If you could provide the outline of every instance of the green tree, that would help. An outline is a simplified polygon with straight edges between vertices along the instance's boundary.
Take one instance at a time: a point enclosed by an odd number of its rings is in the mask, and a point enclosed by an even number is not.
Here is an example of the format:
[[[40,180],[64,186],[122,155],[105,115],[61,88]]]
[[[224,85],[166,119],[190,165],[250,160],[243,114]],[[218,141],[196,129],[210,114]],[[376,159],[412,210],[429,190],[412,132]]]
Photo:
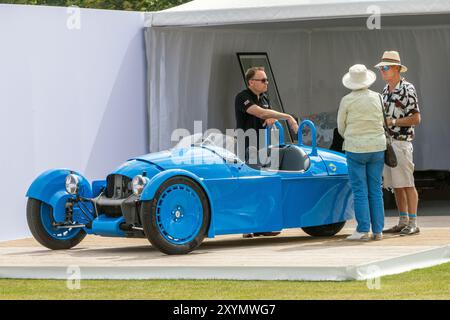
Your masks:
[[[60,6],[68,6],[75,5],[82,8],[91,8],[102,9],[119,10],[142,11],[156,11],[165,9],[189,2],[190,0],[0,0],[0,3],[19,4],[37,5]]]

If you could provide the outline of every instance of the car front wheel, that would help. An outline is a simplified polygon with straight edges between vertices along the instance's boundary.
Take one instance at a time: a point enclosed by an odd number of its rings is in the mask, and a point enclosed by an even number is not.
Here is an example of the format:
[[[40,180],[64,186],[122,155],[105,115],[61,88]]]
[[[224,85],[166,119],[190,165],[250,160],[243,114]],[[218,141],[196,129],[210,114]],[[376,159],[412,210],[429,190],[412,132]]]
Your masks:
[[[208,199],[203,189],[194,181],[189,178],[182,176],[171,177],[161,185],[155,194],[153,200],[149,201],[143,201],[141,207],[141,219],[145,234],[152,245],[162,252],[171,255],[189,253],[201,244],[207,233],[210,221],[210,208]]]
[[[30,230],[33,236],[39,243],[48,248],[54,250],[58,250],[69,249],[77,245],[85,238],[86,234],[84,230],[75,228],[67,229],[57,229],[54,225],[53,208],[49,205],[39,200],[30,198],[27,203],[27,222]]]

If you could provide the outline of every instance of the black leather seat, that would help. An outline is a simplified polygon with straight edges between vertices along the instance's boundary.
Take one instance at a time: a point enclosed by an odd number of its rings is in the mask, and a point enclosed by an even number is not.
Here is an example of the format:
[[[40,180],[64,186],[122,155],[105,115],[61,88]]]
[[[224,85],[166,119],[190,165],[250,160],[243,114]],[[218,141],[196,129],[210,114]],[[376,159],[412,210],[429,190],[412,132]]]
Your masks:
[[[261,164],[261,159],[258,159],[258,163],[254,164],[250,164],[248,160],[249,150],[247,152],[246,159],[249,166],[255,169],[261,169],[261,168],[274,170],[289,171],[305,171],[309,169],[310,165],[310,160],[306,152],[301,148],[295,145],[287,145],[280,147],[271,147],[268,152],[267,149],[262,151],[263,154],[268,156],[269,158],[267,162]],[[252,151],[256,152],[255,150]]]
[[[286,171],[300,171],[304,170],[305,171],[309,169],[310,165],[310,161],[309,157],[305,151],[301,148],[295,145],[289,145],[283,147],[279,149],[280,155],[279,170]]]

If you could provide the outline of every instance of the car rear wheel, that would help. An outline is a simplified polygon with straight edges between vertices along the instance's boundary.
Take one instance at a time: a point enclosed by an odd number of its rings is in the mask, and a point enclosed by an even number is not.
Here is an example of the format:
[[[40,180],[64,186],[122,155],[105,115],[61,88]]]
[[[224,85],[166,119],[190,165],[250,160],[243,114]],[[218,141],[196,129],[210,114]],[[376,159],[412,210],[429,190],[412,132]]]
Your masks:
[[[143,201],[141,208],[141,219],[144,229],[145,234],[152,245],[159,250],[164,253],[172,255],[189,253],[200,245],[205,237],[210,223],[210,208],[208,199],[203,189],[194,181],[186,177],[181,176],[177,176],[169,179],[162,184],[151,201]]]
[[[316,237],[328,237],[336,235],[339,231],[341,231],[344,226],[346,222],[344,221],[345,222],[341,222],[332,224],[317,226],[310,227],[306,227],[302,228],[303,231],[309,235]]]
[[[54,227],[53,207],[39,200],[30,198],[27,203],[27,220],[29,228],[34,238],[42,245],[53,250],[60,250],[69,249],[77,245],[85,238],[86,234],[84,230],[79,228],[65,229],[58,229]]]

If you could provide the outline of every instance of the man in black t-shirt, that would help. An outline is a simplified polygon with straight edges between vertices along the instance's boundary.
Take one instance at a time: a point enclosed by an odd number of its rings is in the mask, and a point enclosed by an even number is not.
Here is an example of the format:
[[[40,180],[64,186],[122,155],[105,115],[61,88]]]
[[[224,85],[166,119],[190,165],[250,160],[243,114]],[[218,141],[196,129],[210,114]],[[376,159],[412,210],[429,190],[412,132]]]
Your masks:
[[[235,102],[236,128],[246,131],[250,129],[255,129],[258,137],[259,129],[265,129],[266,126],[272,126],[276,120],[286,120],[291,129],[297,134],[298,129],[298,125],[296,121],[291,115],[271,110],[269,100],[266,94],[268,87],[268,79],[263,67],[255,67],[248,69],[245,76],[246,80],[247,88],[236,95]]]
[[[241,129],[245,132],[248,130],[256,130],[256,139],[257,144],[255,147],[259,150],[259,130],[263,129],[267,126],[272,126],[276,120],[286,120],[291,129],[296,133],[298,132],[298,125],[296,121],[291,115],[271,110],[269,100],[266,94],[268,87],[268,79],[263,67],[255,67],[247,70],[245,77],[246,79],[247,89],[236,95],[235,102],[236,124],[236,129]],[[274,236],[279,234],[279,232],[261,232],[263,233],[243,234],[244,238],[250,238],[254,236]],[[246,142],[245,148],[247,149],[250,145]]]

